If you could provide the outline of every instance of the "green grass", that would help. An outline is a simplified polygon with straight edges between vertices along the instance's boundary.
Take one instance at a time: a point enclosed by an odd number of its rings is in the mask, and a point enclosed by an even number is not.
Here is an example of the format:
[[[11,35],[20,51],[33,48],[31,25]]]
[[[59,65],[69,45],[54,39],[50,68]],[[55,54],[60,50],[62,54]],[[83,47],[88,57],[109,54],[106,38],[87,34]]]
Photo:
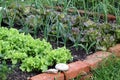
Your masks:
[[[120,59],[113,59],[111,60],[112,59],[105,61],[101,66],[101,67],[93,71],[93,80],[119,80],[120,78]]]
[[[93,77],[92,75],[90,79],[85,79],[88,80],[119,80],[120,78],[120,58],[118,58],[114,56],[110,57],[112,58],[108,58],[104,60],[100,65],[99,63],[99,67],[91,71],[91,72],[93,75]],[[76,78],[70,80],[80,80],[82,76],[77,76]]]

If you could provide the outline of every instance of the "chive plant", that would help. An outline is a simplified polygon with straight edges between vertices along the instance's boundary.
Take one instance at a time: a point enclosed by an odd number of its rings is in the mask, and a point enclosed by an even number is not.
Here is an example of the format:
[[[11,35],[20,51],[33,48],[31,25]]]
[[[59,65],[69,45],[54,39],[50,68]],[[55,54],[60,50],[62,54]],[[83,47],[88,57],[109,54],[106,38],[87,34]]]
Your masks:
[[[3,14],[2,12],[2,8],[0,11],[0,26],[1,26]]]
[[[33,32],[34,38],[37,38],[37,34],[39,29],[39,26],[37,22],[38,18],[36,15],[35,20],[34,24],[35,24],[33,28]]]
[[[87,18],[87,12],[86,14],[87,10],[87,6],[86,8],[87,2],[86,4],[85,0],[81,0],[83,1],[83,3],[85,14],[85,18]]]

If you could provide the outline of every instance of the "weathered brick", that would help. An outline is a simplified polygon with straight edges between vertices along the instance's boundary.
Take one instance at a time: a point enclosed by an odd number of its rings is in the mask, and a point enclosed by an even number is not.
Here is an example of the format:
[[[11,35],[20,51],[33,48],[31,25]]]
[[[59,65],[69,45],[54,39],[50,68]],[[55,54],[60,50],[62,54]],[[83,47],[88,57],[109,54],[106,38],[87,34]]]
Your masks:
[[[67,72],[64,72],[65,76],[66,79],[64,80],[68,80],[76,77],[79,75],[80,75],[81,72],[86,71],[84,72],[89,72],[89,66],[85,63],[84,63],[81,61],[78,61],[68,64],[70,68]]]
[[[117,44],[116,46],[109,48],[109,50],[108,51],[114,54],[118,57],[120,57],[120,44]]]
[[[103,61],[105,57],[106,58],[108,57],[113,54],[108,52],[99,51],[99,52],[94,53],[91,55],[87,56],[87,57],[83,62],[89,65],[90,65],[91,68],[97,68],[99,63]]]
[[[31,77],[30,80],[54,80],[56,78],[58,80],[66,80],[64,78],[64,74],[63,73],[53,74],[52,74],[45,73],[41,74]]]

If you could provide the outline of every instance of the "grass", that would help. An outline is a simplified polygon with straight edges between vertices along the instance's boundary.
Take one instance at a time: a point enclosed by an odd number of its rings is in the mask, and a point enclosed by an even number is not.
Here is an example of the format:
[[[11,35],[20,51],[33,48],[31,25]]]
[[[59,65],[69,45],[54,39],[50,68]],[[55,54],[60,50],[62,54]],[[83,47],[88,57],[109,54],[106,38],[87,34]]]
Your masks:
[[[93,80],[119,80],[120,78],[120,59],[113,59],[111,60],[112,59],[108,60],[103,63],[102,63],[101,67],[93,71]]]
[[[105,59],[100,65],[97,69],[92,70],[91,74],[92,73],[93,74],[90,79],[85,79],[88,80],[119,80],[120,78],[120,58],[118,58],[114,56],[111,58]],[[82,76],[76,76],[78,77],[71,80],[80,80]]]

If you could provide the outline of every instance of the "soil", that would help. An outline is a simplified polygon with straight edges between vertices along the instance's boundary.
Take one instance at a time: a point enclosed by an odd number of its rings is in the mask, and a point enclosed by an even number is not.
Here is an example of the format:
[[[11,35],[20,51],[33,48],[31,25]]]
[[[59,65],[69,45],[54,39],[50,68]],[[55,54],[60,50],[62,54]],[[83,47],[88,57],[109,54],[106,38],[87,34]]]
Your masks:
[[[23,72],[17,67],[11,71],[7,76],[7,80],[29,80],[29,78],[38,74],[40,74],[38,72],[34,72],[30,73],[26,72]]]

